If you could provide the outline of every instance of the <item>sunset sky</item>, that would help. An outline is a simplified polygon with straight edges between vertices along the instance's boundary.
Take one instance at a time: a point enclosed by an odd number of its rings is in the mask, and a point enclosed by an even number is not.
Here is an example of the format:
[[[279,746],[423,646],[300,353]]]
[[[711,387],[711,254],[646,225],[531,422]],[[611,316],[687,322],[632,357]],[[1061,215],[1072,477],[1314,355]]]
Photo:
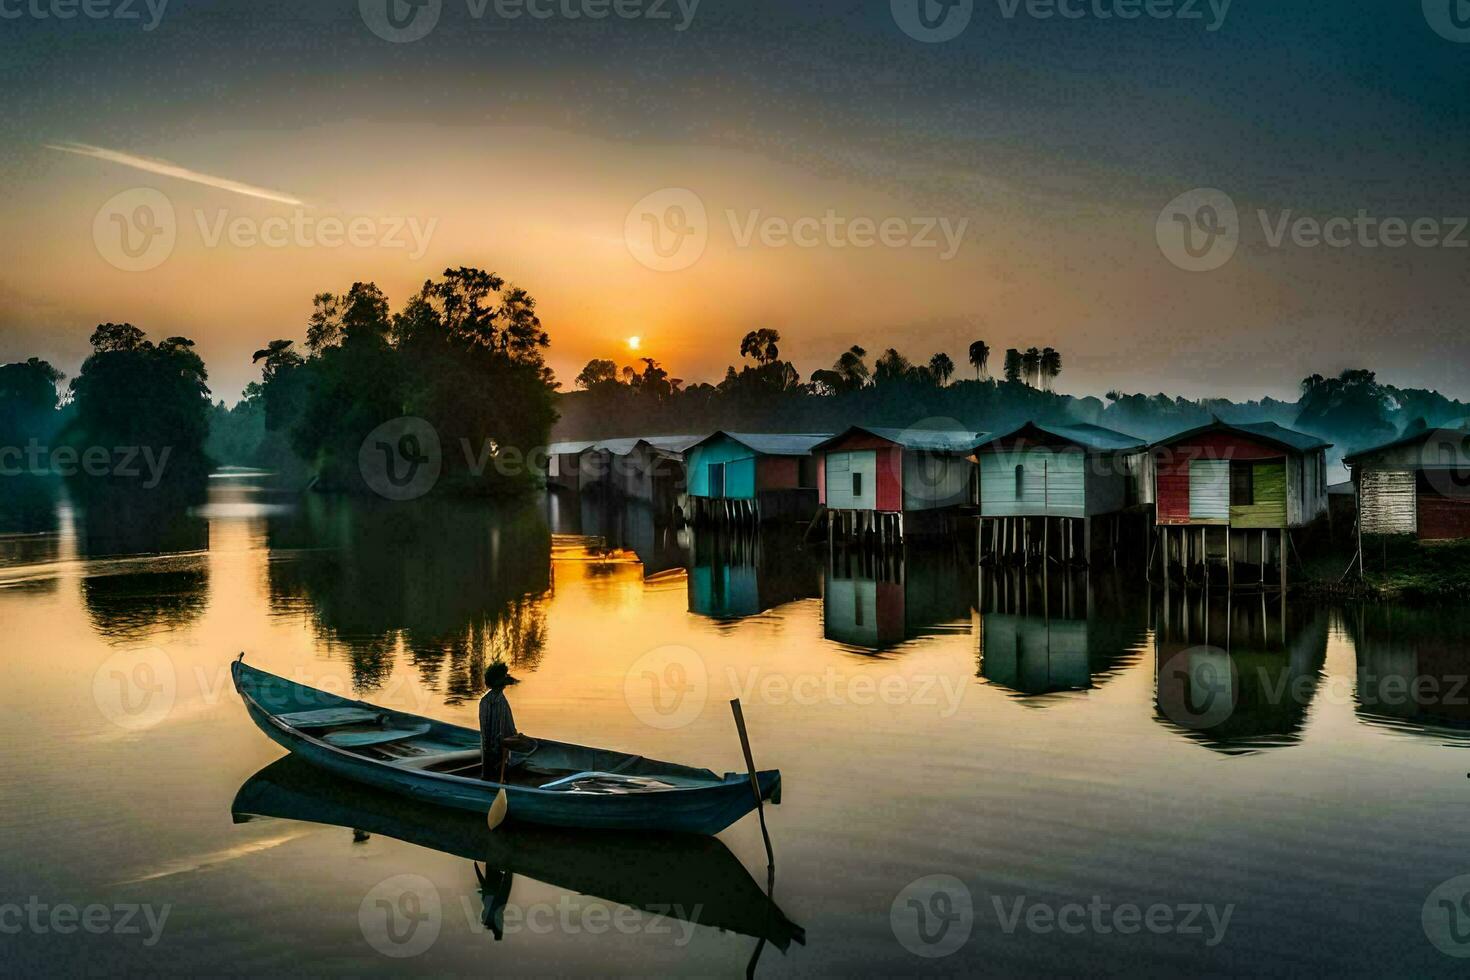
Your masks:
[[[1470,42],[1432,24],[1435,0],[1241,0],[1193,5],[1203,19],[1097,17],[1119,0],[1073,0],[1083,18],[1036,17],[1004,0],[974,0],[969,24],[956,39],[930,44],[906,35],[888,1],[712,0],[658,3],[670,17],[504,19],[495,5],[445,0],[427,37],[397,44],[375,34],[356,0],[172,0],[157,20],[139,0],[140,20],[36,17],[52,0],[9,0],[0,7],[0,73],[7,83],[0,123],[0,362],[39,354],[74,374],[95,323],[128,320],[157,338],[181,333],[198,341],[216,395],[232,402],[255,373],[249,354],[274,337],[303,338],[312,294],[372,279],[398,304],[449,264],[487,267],[533,293],[553,342],[548,358],[566,387],[589,357],[630,361],[629,336],[679,378],[718,381],[747,329],[774,326],[804,376],[853,343],[923,359],[943,349],[962,367],[970,340],[988,340],[996,368],[1005,347],[1056,346],[1066,358],[1059,390],[1291,397],[1301,376],[1367,365],[1389,382],[1470,397],[1466,311],[1470,285]],[[1161,249],[1155,230],[1166,204],[1197,187],[1223,190],[1240,210],[1240,250],[1213,272],[1184,272]],[[705,251],[683,269],[648,268],[628,239],[640,200],[686,202],[703,206]],[[1461,245],[1309,247],[1268,233],[1284,219],[1358,218],[1432,220],[1423,237]],[[934,225],[935,248],[819,234],[812,248],[746,232],[766,219],[822,221],[828,215],[916,229]],[[173,211],[171,250],[152,268],[129,272],[108,239],[155,197]],[[227,231],[233,221],[246,231],[297,227],[278,248]],[[337,245],[328,228],[356,217],[365,240]],[[939,229],[964,230],[952,258]],[[547,10],[588,9],[589,0],[559,0]]]

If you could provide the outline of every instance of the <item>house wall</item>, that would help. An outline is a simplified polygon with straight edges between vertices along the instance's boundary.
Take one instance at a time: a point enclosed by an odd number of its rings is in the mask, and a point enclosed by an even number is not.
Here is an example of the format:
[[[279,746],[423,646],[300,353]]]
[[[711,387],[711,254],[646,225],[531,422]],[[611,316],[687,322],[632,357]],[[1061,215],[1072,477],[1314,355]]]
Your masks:
[[[755,486],[757,491],[800,488],[800,458],[792,456],[759,456],[756,460]]]
[[[1288,469],[1301,472],[1300,459],[1292,459],[1294,466],[1288,467],[1288,461],[1256,463],[1250,464],[1253,472],[1254,503],[1247,506],[1230,505],[1229,512],[1231,527],[1247,529],[1272,529],[1287,526],[1287,499]]]
[[[872,510],[896,512],[902,508],[902,477],[899,449],[885,443],[879,448],[827,452],[822,460],[824,501],[829,508],[837,510]],[[852,472],[862,473],[862,493],[858,496],[852,495]]]
[[[980,453],[977,457],[980,477],[980,501],[983,517],[1022,517],[1043,516],[1082,517],[1086,515],[1085,458],[1081,451],[1060,452],[1045,448]],[[1016,467],[1023,468],[1018,495]]]
[[[906,451],[902,455],[902,501],[904,511],[917,511],[934,510],[963,505],[970,502],[970,489],[973,466],[967,457]]]
[[[1286,512],[1281,522],[1269,526],[1301,525],[1327,512],[1327,489],[1322,474],[1323,451],[1302,455],[1231,432],[1208,432],[1196,438],[1154,450],[1154,492],[1159,525],[1230,525],[1229,461],[1276,461],[1285,468]],[[1242,513],[1242,519],[1257,522],[1264,519],[1263,514]],[[1305,469],[1295,470],[1291,463],[1299,464],[1305,459]]]
[[[1360,469],[1358,473],[1361,531],[1366,534],[1416,534],[1418,530],[1416,473],[1411,470],[1381,469]]]
[[[1416,476],[1417,520],[1417,533],[1422,540],[1450,540],[1470,537],[1470,490],[1465,481],[1466,471],[1439,471],[1432,475],[1421,470]]]
[[[725,484],[723,497],[729,499],[746,499],[754,497],[756,492],[756,465],[753,450],[727,437],[706,442],[691,449],[687,456],[689,491],[690,496],[707,497],[712,496],[709,475],[711,464],[725,464]]]

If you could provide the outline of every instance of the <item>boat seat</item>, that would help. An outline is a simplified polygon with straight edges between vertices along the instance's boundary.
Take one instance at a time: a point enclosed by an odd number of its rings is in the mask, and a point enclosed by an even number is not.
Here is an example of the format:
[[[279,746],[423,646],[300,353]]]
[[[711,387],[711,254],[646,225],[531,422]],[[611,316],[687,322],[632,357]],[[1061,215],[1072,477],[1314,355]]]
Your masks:
[[[481,750],[477,748],[447,752],[443,752],[402,759],[394,763],[400,768],[419,770],[425,770],[438,765],[455,762],[463,762],[467,763],[480,760]]]
[[[424,735],[431,729],[427,723],[413,728],[393,729],[394,728],[331,732],[323,736],[323,740],[332,745],[343,748],[358,748],[400,741]]]
[[[283,714],[276,716],[279,721],[297,729],[328,727],[371,722],[376,722],[383,718],[383,713],[353,706],[317,709]]]

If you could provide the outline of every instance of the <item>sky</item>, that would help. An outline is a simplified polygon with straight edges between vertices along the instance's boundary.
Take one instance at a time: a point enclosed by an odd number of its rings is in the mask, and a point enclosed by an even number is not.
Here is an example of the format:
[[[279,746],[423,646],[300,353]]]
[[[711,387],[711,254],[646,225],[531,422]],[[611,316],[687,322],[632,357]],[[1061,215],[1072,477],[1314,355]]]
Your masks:
[[[682,0],[240,0],[86,0],[0,0],[0,181],[0,362],[41,355],[74,375],[96,323],[128,320],[154,336],[195,339],[217,396],[232,402],[257,372],[250,354],[278,336],[302,341],[313,295],[372,279],[396,306],[448,266],[486,267],[531,292],[553,341],[547,359],[566,386],[590,358],[654,357],[686,381],[719,381],[748,329],[773,326],[804,376],[852,345],[897,349],[917,361],[944,350],[966,373],[967,346],[1058,348],[1065,359],[1057,389],[1085,395],[1116,389],[1203,397],[1293,397],[1302,376],[1364,366],[1389,382],[1470,397],[1465,309],[1470,298],[1470,29],[1461,0],[946,0]]]

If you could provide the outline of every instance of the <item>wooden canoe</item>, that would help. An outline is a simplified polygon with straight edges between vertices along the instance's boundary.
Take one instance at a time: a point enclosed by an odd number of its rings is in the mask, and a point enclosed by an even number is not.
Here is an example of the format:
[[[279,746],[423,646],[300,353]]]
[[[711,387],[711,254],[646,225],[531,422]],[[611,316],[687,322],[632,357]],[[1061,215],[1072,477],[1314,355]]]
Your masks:
[[[252,720],[272,739],[302,760],[340,776],[428,803],[486,814],[501,788],[507,791],[509,819],[527,823],[576,828],[716,834],[756,807],[748,773],[725,774],[608,750],[538,739],[507,776],[505,784],[480,779],[480,735],[475,730],[336,696],[248,666],[240,659],[232,663],[232,678]],[[780,771],[769,770],[756,773],[763,799],[780,803]]]
[[[783,952],[794,942],[804,944],[805,934],[762,890],[738,859],[716,838],[686,834],[573,831],[558,828],[507,824],[492,832],[479,815],[430,805],[327,774],[289,755],[262,769],[241,786],[230,809],[237,824],[261,817],[293,820],[352,829],[353,833],[381,835],[543,882],[555,887],[646,911],[767,940]]]

